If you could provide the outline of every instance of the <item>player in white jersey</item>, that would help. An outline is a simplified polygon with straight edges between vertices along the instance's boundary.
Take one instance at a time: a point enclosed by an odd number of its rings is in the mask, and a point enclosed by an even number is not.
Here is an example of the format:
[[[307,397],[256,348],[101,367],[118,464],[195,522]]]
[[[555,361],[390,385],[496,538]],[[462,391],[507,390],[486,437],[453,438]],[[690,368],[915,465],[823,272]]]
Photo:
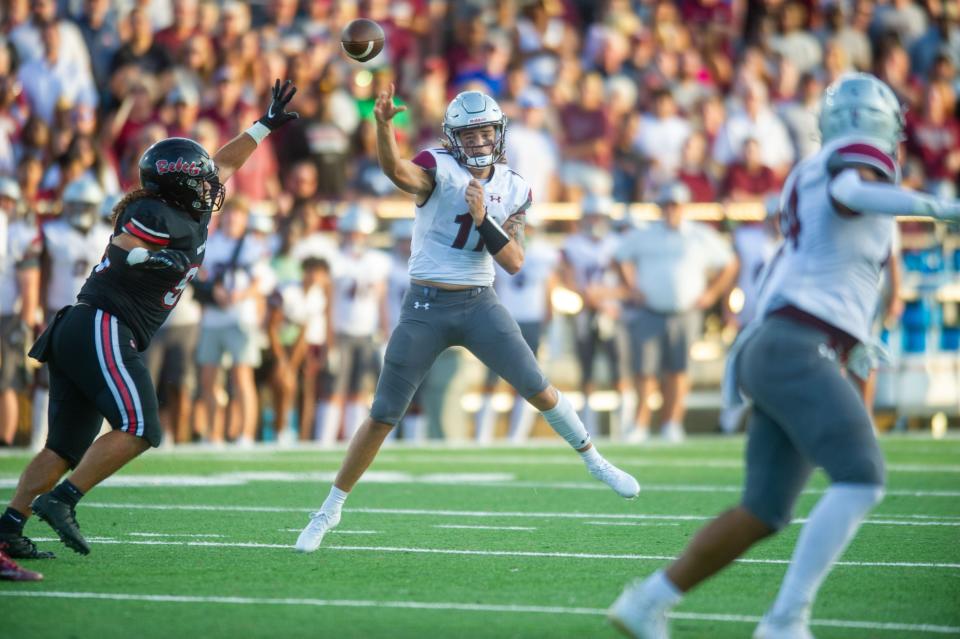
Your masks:
[[[636,480],[601,457],[569,402],[544,377],[515,320],[499,302],[492,288],[495,259],[508,273],[517,274],[524,261],[523,235],[524,217],[531,200],[529,189],[521,177],[499,162],[503,156],[506,120],[495,100],[477,91],[462,92],[448,105],[443,124],[445,148],[422,151],[412,161],[400,158],[391,119],[406,108],[393,105],[393,89],[379,94],[374,112],[377,121],[378,155],[384,173],[401,189],[415,196],[417,206],[409,271],[412,286],[404,302],[400,321],[390,338],[371,413],[354,437],[327,499],[298,538],[295,548],[306,553],[317,549],[325,533],[339,523],[344,501],[407,408],[414,393],[438,355],[449,346],[462,345],[509,382],[543,414],[549,424],[581,454],[590,472],[622,496],[630,499],[640,492]]]
[[[512,276],[497,264],[494,286],[500,300],[517,322],[524,339],[534,354],[538,353],[542,333],[552,318],[551,295],[557,284],[556,269],[559,259],[558,250],[537,235],[541,220],[534,212],[528,210],[526,218],[527,243],[525,250],[523,270]],[[480,407],[476,419],[476,440],[488,444],[493,439],[495,420],[492,398],[499,376],[489,368]],[[528,402],[516,394],[509,418],[508,436],[512,442],[521,442],[527,439],[536,414]]]
[[[80,178],[68,184],[63,193],[63,210],[60,218],[44,225],[42,231],[45,285],[44,307],[49,317],[61,308],[74,303],[77,295],[92,270],[99,262],[112,234],[112,227],[100,217],[100,207],[105,196],[96,181],[88,178]]]
[[[25,390],[27,381],[26,354],[27,345],[32,342],[31,333],[36,319],[39,291],[39,264],[40,244],[38,230],[32,217],[18,214],[21,191],[16,181],[3,175],[0,179],[0,445],[12,445],[19,417],[18,394]]]
[[[62,195],[62,210],[60,218],[44,225],[41,234],[42,249],[41,260],[41,301],[46,319],[53,318],[58,310],[75,303],[77,295],[93,269],[103,259],[104,247],[109,244],[113,231],[112,225],[101,217],[101,205],[104,198],[103,191],[94,179],[81,177],[67,185]],[[33,400],[33,436],[41,441],[47,425],[48,394],[47,367],[43,366],[39,369]]]
[[[861,352],[869,341],[880,273],[891,248],[895,214],[924,215],[956,220],[960,217],[960,204],[899,188],[900,170],[895,158],[903,130],[903,116],[897,99],[889,87],[868,74],[849,74],[839,79],[825,91],[820,113],[821,151],[800,163],[788,177],[781,202],[784,243],[763,284],[756,319],[741,333],[728,359],[726,384],[729,397],[739,388],[752,400],[743,501],[703,528],[680,557],[666,569],[628,587],[609,611],[610,619],[630,637],[667,638],[667,612],[689,590],[731,563],[753,544],[783,528],[791,519],[794,503],[814,468],[821,465],[832,483],[808,516],[776,601],[755,630],[754,639],[808,639],[810,611],[820,585],[873,506],[883,497],[884,465],[868,414],[853,384],[843,374],[842,368],[857,376],[865,375]]]
[[[621,422],[632,426],[635,397],[622,370],[622,342],[618,340],[617,321],[619,306],[614,293],[616,282],[613,259],[620,237],[612,231],[610,218],[613,201],[607,196],[589,194],[583,198],[578,232],[567,237],[561,251],[560,279],[564,286],[576,292],[583,300],[585,310],[573,317],[577,353],[581,372],[580,386],[585,400],[581,414],[589,432],[597,433],[597,416],[590,406],[588,399],[596,389],[594,378],[594,364],[598,350],[605,355],[613,383],[617,385],[623,399]]]
[[[352,203],[339,221],[340,249],[333,259],[331,270],[334,297],[332,304],[334,331],[336,338],[336,354],[333,362],[335,379],[333,393],[329,402],[321,402],[317,417],[317,440],[330,445],[338,439],[342,414],[345,438],[349,441],[364,419],[365,403],[362,399],[365,379],[379,375],[380,359],[377,335],[387,333],[386,302],[386,290],[391,264],[389,256],[368,246],[368,236],[376,230],[376,217],[368,207]]]

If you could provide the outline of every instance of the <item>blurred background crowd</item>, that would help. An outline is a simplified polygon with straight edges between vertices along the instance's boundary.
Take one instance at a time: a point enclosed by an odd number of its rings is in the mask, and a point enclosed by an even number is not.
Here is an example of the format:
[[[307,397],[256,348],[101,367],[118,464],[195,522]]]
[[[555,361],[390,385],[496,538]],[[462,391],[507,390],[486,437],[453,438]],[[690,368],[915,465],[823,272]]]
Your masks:
[[[138,184],[137,161],[146,146],[167,136],[190,136],[212,152],[260,116],[275,78],[291,78],[299,88],[294,107],[302,118],[269,138],[229,184],[226,210],[214,220],[202,277],[214,286],[212,299],[183,299],[149,352],[171,441],[319,440],[329,443],[350,435],[362,419],[405,284],[410,225],[411,206],[389,206],[402,197],[378,169],[373,111],[374,96],[393,82],[406,111],[395,120],[405,154],[436,144],[446,103],[459,91],[475,88],[495,96],[510,119],[506,159],[531,185],[535,206],[531,227],[541,257],[514,279],[501,273],[497,283],[519,320],[543,333],[541,353],[552,378],[582,392],[580,403],[594,430],[641,440],[652,418],[643,411],[659,408],[666,436],[681,438],[686,404],[717,410],[711,394],[688,396],[687,355],[697,361],[722,360],[722,347],[750,309],[752,279],[776,242],[776,230],[761,214],[742,225],[723,218],[696,228],[697,259],[680,262],[657,283],[644,267],[664,229],[632,220],[615,203],[652,202],[662,205],[769,203],[794,163],[817,149],[817,109],[823,88],[846,71],[870,71],[889,84],[908,110],[903,181],[914,188],[956,197],[960,172],[960,75],[960,5],[943,0],[368,0],[357,2],[330,0],[0,0],[0,198],[2,242],[0,444],[29,439],[30,418],[42,419],[45,376],[22,358],[23,345],[51,312],[71,302],[110,238],[109,211],[119,195]],[[951,352],[956,387],[957,304],[946,292],[960,267],[956,242],[927,224],[904,226],[904,261],[894,261],[881,321],[903,329],[903,350],[925,352],[934,332],[938,351]],[[528,435],[532,417],[467,357],[454,351],[439,360],[401,431],[402,437]],[[377,20],[386,30],[386,47],[374,60],[360,65],[340,54],[340,29],[356,16]],[[649,328],[648,311],[678,315],[686,356],[675,356],[676,339],[659,350],[636,343]],[[909,298],[902,327],[901,271],[913,270],[939,283]],[[667,308],[632,309],[626,288],[665,299]],[[715,386],[716,369],[704,364],[693,376],[694,386]],[[683,226],[681,205],[666,229]],[[676,281],[683,291],[661,291],[663,281]]]

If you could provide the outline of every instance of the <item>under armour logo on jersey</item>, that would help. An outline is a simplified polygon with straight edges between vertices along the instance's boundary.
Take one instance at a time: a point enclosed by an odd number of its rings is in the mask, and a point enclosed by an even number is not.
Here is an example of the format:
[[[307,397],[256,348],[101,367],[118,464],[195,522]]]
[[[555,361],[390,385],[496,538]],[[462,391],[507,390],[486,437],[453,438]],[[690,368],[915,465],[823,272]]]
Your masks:
[[[418,301],[417,300],[414,304],[414,309],[418,309],[422,308],[428,311],[430,306],[429,302],[424,303],[422,304]]]
[[[490,194],[490,201],[493,202],[501,203],[502,199],[501,195]]]

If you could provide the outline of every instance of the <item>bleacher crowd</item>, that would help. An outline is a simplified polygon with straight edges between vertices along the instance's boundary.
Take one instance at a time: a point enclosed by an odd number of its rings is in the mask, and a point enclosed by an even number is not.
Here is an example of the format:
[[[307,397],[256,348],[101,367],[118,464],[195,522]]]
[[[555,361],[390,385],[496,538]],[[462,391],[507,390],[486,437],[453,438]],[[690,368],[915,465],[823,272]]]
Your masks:
[[[672,0],[369,0],[354,2],[331,0],[1,0],[0,24],[0,445],[11,445],[28,404],[41,422],[46,399],[44,373],[25,362],[24,347],[57,309],[70,303],[109,241],[111,205],[138,183],[137,160],[149,145],[168,136],[191,137],[212,151],[255,121],[276,77],[295,81],[300,119],[268,139],[229,184],[228,201],[211,230],[198,288],[189,290],[150,348],[149,357],[170,439],[250,442],[260,439],[335,441],[350,436],[365,415],[382,351],[404,292],[412,221],[378,218],[381,202],[402,197],[379,170],[372,110],[375,96],[393,82],[407,111],[395,119],[404,155],[436,144],[447,101],[460,91],[474,88],[495,96],[510,119],[505,160],[529,182],[535,203],[574,202],[582,219],[557,224],[532,213],[528,267],[513,279],[500,272],[497,286],[522,324],[538,331],[553,321],[554,289],[574,291],[583,310],[569,320],[584,393],[604,384],[621,392],[625,437],[644,438],[650,418],[642,409],[659,373],[666,435],[682,437],[686,355],[707,311],[736,324],[726,298],[735,283],[748,299],[734,310],[749,314],[750,283],[775,240],[775,230],[761,223],[717,229],[670,220],[669,210],[685,203],[768,201],[795,162],[817,149],[817,107],[823,88],[846,71],[870,71],[890,85],[908,109],[903,181],[911,187],[956,198],[960,179],[960,5],[942,0]],[[360,15],[385,27],[386,49],[369,63],[355,63],[340,53],[340,29]],[[666,228],[610,218],[614,202],[654,201],[664,207]],[[673,272],[655,275],[649,266],[670,228],[682,228],[699,250],[677,245]],[[486,380],[476,420],[478,437],[490,437],[490,395],[495,380]],[[403,437],[424,437],[422,396],[401,429]],[[532,418],[519,403],[510,419],[510,435],[522,439]],[[593,362],[605,353],[610,359],[606,379],[594,381]],[[656,345],[650,335],[672,335]]]

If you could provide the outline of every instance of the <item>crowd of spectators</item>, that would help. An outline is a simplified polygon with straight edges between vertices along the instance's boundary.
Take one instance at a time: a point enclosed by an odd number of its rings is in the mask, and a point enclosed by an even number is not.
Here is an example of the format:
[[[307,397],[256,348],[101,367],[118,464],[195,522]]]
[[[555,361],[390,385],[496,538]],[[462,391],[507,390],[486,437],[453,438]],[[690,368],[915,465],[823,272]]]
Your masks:
[[[620,201],[654,201],[666,184],[684,183],[693,202],[760,201],[777,190],[793,164],[817,148],[817,103],[824,87],[846,71],[870,71],[889,84],[907,108],[905,182],[912,187],[956,196],[960,171],[960,129],[957,94],[960,89],[960,7],[945,0],[370,0],[355,2],[331,0],[2,0],[0,21],[0,175],[14,178],[20,191],[15,214],[40,228],[61,215],[66,185],[81,179],[94,181],[108,200],[138,185],[137,159],[148,145],[167,136],[190,136],[212,151],[255,121],[266,103],[274,78],[291,78],[299,88],[294,107],[302,118],[268,138],[228,185],[234,212],[216,220],[228,240],[249,235],[246,254],[262,242],[268,274],[247,267],[245,288],[229,291],[230,302],[249,305],[239,316],[263,335],[272,334],[269,308],[281,279],[325,287],[327,265],[312,262],[305,277],[299,261],[323,254],[303,246],[335,245],[339,204],[402,197],[378,169],[372,111],[376,93],[394,83],[399,101],[410,108],[394,120],[405,154],[437,144],[445,105],[459,90],[478,89],[494,95],[511,121],[506,144],[507,159],[531,184],[535,202],[575,202],[594,194]],[[215,410],[217,375],[211,359],[231,349],[238,367],[227,387],[241,398],[234,437],[253,437],[258,423],[254,379],[261,360],[224,337],[222,347],[198,353],[207,411]],[[339,31],[349,20],[362,16],[377,20],[386,30],[386,47],[374,60],[360,65],[340,53]],[[204,331],[231,323],[205,307],[195,317]],[[316,366],[304,352],[260,345],[280,359],[297,356],[296,366]],[[272,379],[288,408],[290,379]],[[224,247],[222,260],[232,269],[245,260]]]

